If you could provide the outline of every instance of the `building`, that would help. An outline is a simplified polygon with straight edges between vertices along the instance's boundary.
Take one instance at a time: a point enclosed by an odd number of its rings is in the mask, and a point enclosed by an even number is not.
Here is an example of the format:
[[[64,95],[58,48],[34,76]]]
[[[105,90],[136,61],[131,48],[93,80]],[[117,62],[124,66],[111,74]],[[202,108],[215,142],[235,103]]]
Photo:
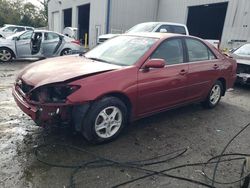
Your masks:
[[[88,38],[86,39],[91,47],[95,46],[99,35],[107,33],[122,33],[138,23],[152,21],[162,21],[183,23],[187,25],[191,35],[194,35],[206,39],[221,40],[221,46],[229,48],[235,47],[243,43],[250,41],[250,27],[249,23],[250,17],[250,0],[162,0],[50,0],[49,5],[49,29],[60,32],[62,32],[63,28],[70,26],[79,28],[79,38],[84,40],[86,32],[88,34]]]

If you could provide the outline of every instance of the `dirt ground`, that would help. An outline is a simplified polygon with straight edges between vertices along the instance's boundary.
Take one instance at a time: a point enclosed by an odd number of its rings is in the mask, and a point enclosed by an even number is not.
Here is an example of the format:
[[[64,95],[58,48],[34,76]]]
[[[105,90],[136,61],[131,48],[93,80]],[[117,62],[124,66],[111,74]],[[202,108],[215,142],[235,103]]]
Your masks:
[[[7,64],[0,64],[0,170],[0,187],[5,187],[9,188],[18,187],[33,187],[44,188],[42,187],[60,188],[69,187],[70,183],[70,177],[74,169],[70,169],[57,167],[53,167],[43,164],[37,160],[34,151],[40,145],[45,143],[50,144],[58,143],[76,146],[90,151],[101,156],[118,161],[123,161],[140,160],[160,155],[188,147],[188,151],[183,155],[168,162],[147,167],[147,169],[156,170],[161,170],[187,163],[205,162],[210,158],[219,154],[228,141],[245,125],[250,122],[250,87],[237,87],[232,91],[228,92],[218,107],[212,110],[206,110],[202,108],[200,104],[195,104],[159,114],[133,123],[125,133],[115,141],[104,145],[93,146],[87,143],[80,135],[71,133],[68,128],[59,128],[43,129],[35,126],[34,122],[27,116],[22,113],[17,107],[11,95],[11,89],[16,76],[21,69],[26,65],[33,62],[15,62]],[[110,187],[131,179],[144,175],[143,171],[118,167],[100,167],[96,168],[91,168],[81,169],[75,173],[73,180],[75,187],[93,188],[98,187],[103,188]],[[91,159],[90,155],[61,146],[56,145],[52,147],[45,148],[38,153],[43,159],[51,163],[70,165],[80,164],[84,160]],[[127,185],[122,187],[152,188],[150,187],[191,187],[203,187],[183,181],[160,176],[153,176]],[[238,179],[241,167],[238,162],[231,162],[221,165],[217,174],[216,180],[221,181],[233,181]],[[240,135],[228,148],[227,153],[248,153],[250,149],[250,127]],[[201,181],[205,183],[209,183],[202,174],[201,166],[183,168],[169,172],[171,174]],[[239,183],[230,185],[220,185],[216,184],[216,187],[239,187]],[[213,165],[207,171],[211,175]]]

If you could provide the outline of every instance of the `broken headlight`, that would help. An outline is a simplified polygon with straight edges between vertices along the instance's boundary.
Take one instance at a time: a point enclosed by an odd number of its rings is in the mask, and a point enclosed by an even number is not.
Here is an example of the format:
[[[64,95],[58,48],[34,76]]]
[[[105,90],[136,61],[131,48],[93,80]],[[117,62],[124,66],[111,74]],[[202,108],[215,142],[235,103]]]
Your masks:
[[[70,85],[55,85],[53,86],[46,86],[39,88],[32,92],[30,99],[37,102],[46,103],[64,103],[69,95],[70,95],[80,88],[80,86]]]

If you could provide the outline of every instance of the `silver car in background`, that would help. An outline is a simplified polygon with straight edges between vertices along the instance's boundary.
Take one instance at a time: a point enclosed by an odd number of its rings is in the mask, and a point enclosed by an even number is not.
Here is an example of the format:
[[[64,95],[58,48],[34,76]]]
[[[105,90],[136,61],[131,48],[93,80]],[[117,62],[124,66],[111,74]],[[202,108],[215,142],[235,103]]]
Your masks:
[[[5,24],[4,27],[0,28],[0,39],[1,37],[5,38],[10,36],[16,33],[22,32],[25,31],[33,31],[34,29],[33,27],[23,26],[15,25]]]
[[[20,59],[35,58],[39,59],[48,57],[52,57],[72,54],[77,53],[83,53],[83,47],[81,46],[79,41],[58,33],[45,30],[36,30],[34,31],[27,31],[15,34],[11,36],[4,39],[0,37],[0,62],[8,62],[14,59]]]

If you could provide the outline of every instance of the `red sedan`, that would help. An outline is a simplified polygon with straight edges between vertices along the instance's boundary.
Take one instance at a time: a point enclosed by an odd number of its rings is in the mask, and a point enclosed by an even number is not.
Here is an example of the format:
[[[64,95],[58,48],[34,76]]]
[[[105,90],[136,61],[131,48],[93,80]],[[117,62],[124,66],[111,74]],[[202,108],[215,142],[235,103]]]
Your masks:
[[[232,87],[236,78],[236,61],[222,54],[209,44],[198,38],[173,34],[153,33],[140,33],[142,34],[122,35],[114,38],[95,48],[84,55],[63,57],[49,59],[35,63],[25,68],[18,76],[13,89],[13,95],[18,106],[40,126],[50,125],[56,123],[66,123],[73,126],[75,130],[81,132],[88,141],[98,143],[109,141],[117,137],[129,122],[149,115],[195,102],[201,102],[206,108],[214,108],[228,89]]]

